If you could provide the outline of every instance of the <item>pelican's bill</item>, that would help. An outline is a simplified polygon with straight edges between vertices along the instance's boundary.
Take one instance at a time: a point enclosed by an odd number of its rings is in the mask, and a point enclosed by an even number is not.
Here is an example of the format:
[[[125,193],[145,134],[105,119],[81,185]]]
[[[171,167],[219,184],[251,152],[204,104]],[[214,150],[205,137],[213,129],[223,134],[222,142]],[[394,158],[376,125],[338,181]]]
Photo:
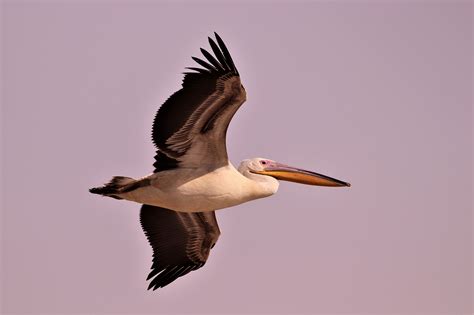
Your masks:
[[[264,170],[258,171],[252,171],[258,174],[271,176],[278,179],[293,182],[310,185],[324,186],[335,187],[350,187],[351,184],[328,176],[313,172],[293,167],[278,163],[265,168]]]

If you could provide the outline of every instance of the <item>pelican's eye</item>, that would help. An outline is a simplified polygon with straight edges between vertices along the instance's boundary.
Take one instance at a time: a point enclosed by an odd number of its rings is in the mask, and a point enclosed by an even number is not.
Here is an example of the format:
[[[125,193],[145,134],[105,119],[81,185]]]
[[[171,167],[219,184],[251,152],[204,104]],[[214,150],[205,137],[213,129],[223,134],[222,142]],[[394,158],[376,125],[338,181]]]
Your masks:
[[[266,165],[267,163],[268,162],[263,160],[259,162],[263,165]]]

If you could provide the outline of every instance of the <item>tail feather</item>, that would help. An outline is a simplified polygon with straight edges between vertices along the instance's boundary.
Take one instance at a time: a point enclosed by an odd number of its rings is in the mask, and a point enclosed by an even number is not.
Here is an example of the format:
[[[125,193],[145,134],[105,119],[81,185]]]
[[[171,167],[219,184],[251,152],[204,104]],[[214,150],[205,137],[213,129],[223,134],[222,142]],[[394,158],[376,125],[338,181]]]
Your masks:
[[[118,199],[124,199],[116,195],[135,189],[133,188],[137,182],[134,178],[120,176],[116,176],[111,179],[111,181],[100,187],[96,187],[89,189],[89,192],[100,195],[112,197]]]

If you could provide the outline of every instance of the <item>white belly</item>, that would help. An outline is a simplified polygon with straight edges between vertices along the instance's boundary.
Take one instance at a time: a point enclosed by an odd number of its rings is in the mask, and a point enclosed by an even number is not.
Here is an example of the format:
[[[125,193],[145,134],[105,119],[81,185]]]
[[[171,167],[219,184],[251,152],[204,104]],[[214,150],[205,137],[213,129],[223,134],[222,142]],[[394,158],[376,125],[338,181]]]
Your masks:
[[[211,172],[205,170],[187,169],[178,169],[156,173],[149,176],[152,185],[140,188],[125,195],[125,199],[184,212],[196,212],[211,211],[233,206],[251,200],[264,197],[270,194],[261,190],[258,184],[239,173],[232,165],[229,165],[215,170]]]

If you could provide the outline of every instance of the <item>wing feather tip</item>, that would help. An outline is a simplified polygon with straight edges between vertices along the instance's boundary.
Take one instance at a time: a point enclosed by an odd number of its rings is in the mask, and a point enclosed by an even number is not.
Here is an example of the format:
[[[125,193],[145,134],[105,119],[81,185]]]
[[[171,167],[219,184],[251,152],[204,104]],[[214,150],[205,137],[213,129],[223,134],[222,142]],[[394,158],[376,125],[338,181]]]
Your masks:
[[[153,289],[151,288],[154,286],[151,282],[148,286],[147,290]]]
[[[146,279],[146,281],[147,281],[154,277],[159,271],[156,269],[154,269],[154,270],[150,272]]]

